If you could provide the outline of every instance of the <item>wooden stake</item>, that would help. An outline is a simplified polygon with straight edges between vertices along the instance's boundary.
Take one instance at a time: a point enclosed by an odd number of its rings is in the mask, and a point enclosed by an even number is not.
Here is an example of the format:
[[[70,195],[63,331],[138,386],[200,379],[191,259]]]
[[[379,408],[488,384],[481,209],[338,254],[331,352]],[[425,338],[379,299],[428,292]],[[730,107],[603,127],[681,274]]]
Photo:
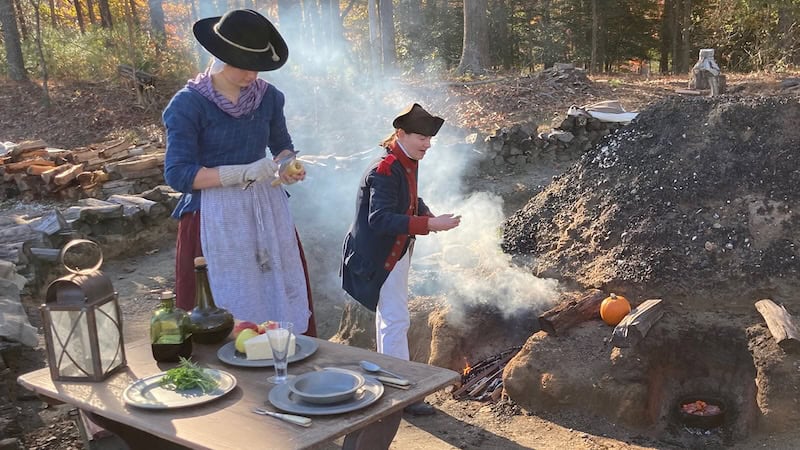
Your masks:
[[[756,302],[755,306],[759,313],[763,316],[772,335],[780,347],[787,353],[800,351],[800,331],[792,316],[788,312],[783,305],[778,305],[769,299],[763,299]]]
[[[639,341],[643,340],[649,330],[663,315],[663,305],[661,299],[650,299],[645,301],[623,318],[613,331],[611,343],[616,347],[625,348],[635,346]]]

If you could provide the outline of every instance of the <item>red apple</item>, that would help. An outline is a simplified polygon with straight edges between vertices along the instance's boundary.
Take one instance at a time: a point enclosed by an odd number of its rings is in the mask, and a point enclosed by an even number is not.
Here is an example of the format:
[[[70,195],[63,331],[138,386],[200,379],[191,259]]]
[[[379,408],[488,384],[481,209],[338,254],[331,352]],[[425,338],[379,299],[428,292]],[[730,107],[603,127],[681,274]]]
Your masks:
[[[267,321],[258,325],[258,330],[259,334],[263,334],[265,333],[267,329],[272,329],[277,328],[278,324],[274,321]]]
[[[233,330],[233,337],[236,338],[242,330],[247,329],[251,329],[259,333],[259,325],[255,323],[248,321],[241,321],[236,323]]]

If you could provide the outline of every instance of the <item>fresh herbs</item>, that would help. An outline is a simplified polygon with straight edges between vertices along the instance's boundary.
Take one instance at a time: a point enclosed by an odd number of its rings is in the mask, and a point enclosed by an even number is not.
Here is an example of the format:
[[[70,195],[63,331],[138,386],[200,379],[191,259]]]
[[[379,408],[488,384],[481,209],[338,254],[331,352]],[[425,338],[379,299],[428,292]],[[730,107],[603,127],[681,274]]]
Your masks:
[[[188,359],[181,357],[179,366],[168,370],[159,382],[160,386],[166,389],[181,391],[198,388],[204,393],[214,390],[219,385],[218,381],[211,376],[204,370]]]

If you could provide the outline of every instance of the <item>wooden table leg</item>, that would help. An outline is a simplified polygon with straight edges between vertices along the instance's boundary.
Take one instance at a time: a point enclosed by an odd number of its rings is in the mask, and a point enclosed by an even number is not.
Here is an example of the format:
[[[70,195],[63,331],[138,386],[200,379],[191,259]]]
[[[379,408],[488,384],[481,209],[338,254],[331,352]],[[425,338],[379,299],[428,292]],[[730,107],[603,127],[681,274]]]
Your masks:
[[[84,412],[90,420],[101,427],[117,435],[132,450],[144,449],[173,450],[190,450],[189,448],[166,440],[148,433],[112,420],[102,416],[86,411]]]
[[[402,419],[402,410],[401,410],[361,429],[346,435],[342,448],[342,450],[375,450],[388,449],[399,428],[400,423]]]

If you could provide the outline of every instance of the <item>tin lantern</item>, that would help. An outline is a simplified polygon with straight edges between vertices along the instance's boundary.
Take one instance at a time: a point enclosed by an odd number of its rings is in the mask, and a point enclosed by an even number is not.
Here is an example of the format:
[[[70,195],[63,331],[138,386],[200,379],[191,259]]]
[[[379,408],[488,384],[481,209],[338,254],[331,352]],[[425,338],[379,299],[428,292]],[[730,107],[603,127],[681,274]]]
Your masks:
[[[45,302],[40,308],[42,315],[48,360],[52,379],[62,381],[100,381],[120,369],[126,366],[123,337],[122,315],[118,302],[118,297],[109,278],[99,270],[103,260],[100,247],[90,240],[76,239],[64,246],[59,255],[60,262],[71,274],[53,281],[47,288]],[[98,255],[96,264],[88,269],[82,269],[76,264],[71,267],[66,258],[68,251],[79,245],[89,245]]]

